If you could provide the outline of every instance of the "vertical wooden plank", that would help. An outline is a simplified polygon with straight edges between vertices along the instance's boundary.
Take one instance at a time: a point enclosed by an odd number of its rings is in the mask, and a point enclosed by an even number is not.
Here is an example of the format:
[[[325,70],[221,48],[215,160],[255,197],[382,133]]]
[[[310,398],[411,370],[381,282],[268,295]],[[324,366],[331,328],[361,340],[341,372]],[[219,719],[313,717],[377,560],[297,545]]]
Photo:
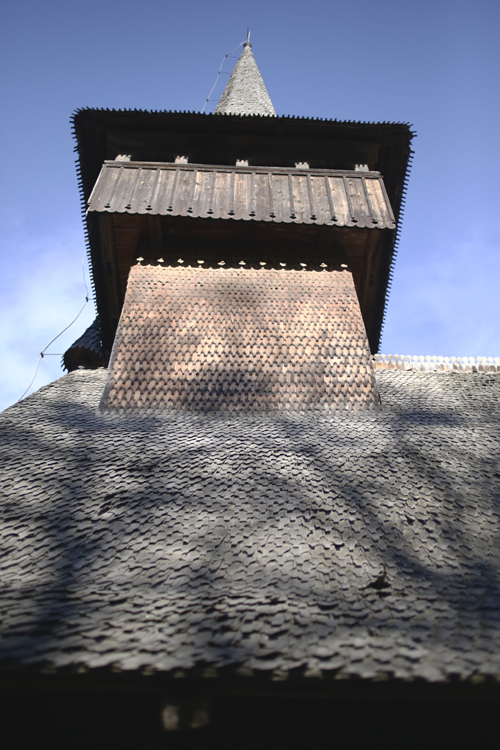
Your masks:
[[[195,192],[193,200],[194,205],[195,215],[201,217],[205,217],[209,214],[209,210],[211,206],[212,187],[213,177],[213,171],[204,169],[198,171],[198,175]]]
[[[157,168],[153,171],[155,172],[153,180],[151,186],[151,190],[147,205],[145,210],[150,214],[153,214],[153,205],[156,199],[158,186],[160,180],[161,168]]]
[[[331,223],[331,210],[327,193],[325,180],[323,176],[311,175],[311,183],[316,219],[319,224]]]
[[[172,212],[176,201],[177,184],[179,179],[180,169],[176,167],[175,171],[174,178],[172,185],[171,192],[168,203],[167,210],[168,212]]]
[[[385,209],[385,203],[382,192],[380,188],[378,179],[370,178],[365,178],[366,189],[369,196],[372,213],[377,222],[381,227],[385,227],[387,223],[391,223],[390,217],[388,213]]]
[[[363,191],[368,211],[370,217],[371,223],[376,224],[379,222],[373,210],[370,199],[366,183],[364,176],[361,176],[361,182],[363,187]]]
[[[170,195],[173,183],[174,182],[175,170],[170,168],[162,168],[158,170],[158,179],[155,191],[151,203],[152,213],[156,213],[162,215],[166,215],[169,204]]]
[[[358,227],[372,226],[371,216],[370,215],[362,182],[362,178],[359,172],[357,176],[348,177],[347,180],[349,187],[349,195],[356,223]]]
[[[150,203],[152,196],[156,180],[156,169],[147,167],[136,170],[136,178],[135,182],[134,193],[130,200],[132,208],[130,209],[131,213],[138,214],[143,214],[147,213],[147,207]]]
[[[121,172],[121,167],[110,166],[106,165],[101,170],[98,180],[97,180],[87,203],[90,211],[97,211],[110,210],[114,191]]]
[[[330,217],[331,221],[336,222],[337,220],[334,201],[333,198],[330,183],[327,175],[325,175],[325,187],[329,206],[330,212]]]
[[[294,207],[298,223],[310,223],[310,206],[307,185],[306,175],[304,174],[293,173],[292,176]]]
[[[273,219],[275,218],[274,200],[273,185],[272,174],[270,171],[268,174],[268,180],[269,202],[269,217]]]
[[[228,207],[228,216],[234,216],[235,213],[234,210],[235,182],[235,173],[233,169],[230,174],[229,186]]]
[[[278,222],[288,222],[290,219],[290,207],[288,181],[288,175],[279,173],[278,174],[274,173],[272,176],[274,199],[274,206],[275,220]]]
[[[268,174],[266,173],[257,172],[255,175],[255,219],[258,221],[269,221],[269,197]]]
[[[254,218],[256,214],[256,195],[255,178],[255,174],[253,171],[250,176],[250,210],[249,215]]]
[[[226,218],[228,214],[228,198],[229,176],[229,172],[217,171],[216,176],[214,192],[213,215],[214,218]]]
[[[343,181],[345,196],[347,201],[349,217],[349,222],[356,222],[356,218],[354,212],[351,200],[350,193],[349,185],[346,176],[343,176]]]
[[[345,191],[344,181],[342,176],[332,176],[328,178],[329,185],[332,193],[332,198],[336,213],[337,221],[338,226],[346,226],[350,220],[349,207]]]
[[[289,197],[290,211],[290,219],[296,219],[294,204],[293,187],[291,174],[288,174],[287,180],[288,184]]]
[[[379,184],[382,190],[385,199],[385,203],[390,215],[391,219],[395,224],[397,222],[396,221],[390,201],[386,190],[384,181],[382,177],[380,177],[379,180]]]
[[[198,178],[198,171],[196,168],[191,175],[192,184],[191,187],[189,200],[188,203],[187,212],[191,214],[193,213],[193,206],[195,199],[195,195],[197,186]],[[198,214],[198,211],[195,213]]]
[[[193,172],[189,169],[179,169],[179,176],[176,189],[175,203],[173,207],[174,213],[177,215],[182,215],[186,214],[189,207],[189,204],[191,197],[193,178]]]
[[[215,193],[217,174],[216,170],[212,170],[210,184],[210,192],[208,201],[208,205],[207,214],[212,215],[214,214],[215,197]]]
[[[129,187],[128,194],[126,198],[126,202],[122,209],[129,213],[134,214],[136,213],[135,206],[136,200],[140,190],[141,181],[143,172],[143,168],[133,168],[124,166],[124,173],[127,177],[128,189]]]
[[[240,219],[247,219],[250,212],[250,190],[251,174],[244,172],[239,172],[235,174],[234,199],[234,206],[235,218]]]
[[[307,184],[307,188],[309,203],[309,213],[311,221],[316,221],[317,217],[316,214],[315,205],[312,187],[310,174],[306,174]]]
[[[118,176],[110,203],[109,212],[124,212],[130,200],[133,190],[135,174],[135,170],[126,169],[122,167]]]

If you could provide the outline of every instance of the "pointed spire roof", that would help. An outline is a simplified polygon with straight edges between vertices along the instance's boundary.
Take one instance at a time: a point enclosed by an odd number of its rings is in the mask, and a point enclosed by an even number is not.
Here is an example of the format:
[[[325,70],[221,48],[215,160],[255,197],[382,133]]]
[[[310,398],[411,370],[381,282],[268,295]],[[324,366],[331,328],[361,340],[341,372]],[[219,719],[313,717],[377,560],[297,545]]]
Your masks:
[[[254,58],[250,42],[245,41],[243,51],[234,68],[220,100],[214,113],[221,114],[260,115],[275,116],[276,114],[265,85]]]

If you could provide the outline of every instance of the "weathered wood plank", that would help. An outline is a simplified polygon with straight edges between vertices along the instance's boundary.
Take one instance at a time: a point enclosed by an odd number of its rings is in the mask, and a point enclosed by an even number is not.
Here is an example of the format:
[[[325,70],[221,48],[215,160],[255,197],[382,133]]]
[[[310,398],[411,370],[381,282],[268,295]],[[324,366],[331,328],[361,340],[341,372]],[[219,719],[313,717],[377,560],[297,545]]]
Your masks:
[[[325,172],[314,170],[256,167],[208,167],[201,165],[184,165],[126,162],[117,167],[113,161],[105,164],[92,196],[89,211],[123,212],[217,218],[307,224],[388,228],[393,228],[392,210],[389,205],[382,179],[378,173],[364,173],[341,170]]]
[[[191,197],[193,188],[193,182],[195,178],[195,174],[190,170],[180,170],[173,207],[174,212],[182,215],[186,215],[190,206]]]
[[[174,182],[176,174],[176,170],[168,170],[158,169],[158,179],[155,192],[152,197],[151,203],[153,215],[157,213],[165,216],[168,212],[169,206],[171,202]]]
[[[269,220],[269,192],[268,173],[255,173],[255,220],[260,221]]]
[[[131,212],[140,214],[147,213],[147,208],[150,204],[152,198],[156,180],[156,174],[157,170],[149,169],[141,169],[136,176],[133,195],[130,200],[131,209],[129,209]]]
[[[273,174],[272,177],[273,190],[275,198],[274,205],[275,221],[280,222],[289,222],[291,213],[290,202],[290,197],[288,183],[288,176],[280,174]]]
[[[296,221],[302,223],[310,223],[310,206],[307,182],[307,178],[305,174],[292,174],[293,198],[296,217]]]

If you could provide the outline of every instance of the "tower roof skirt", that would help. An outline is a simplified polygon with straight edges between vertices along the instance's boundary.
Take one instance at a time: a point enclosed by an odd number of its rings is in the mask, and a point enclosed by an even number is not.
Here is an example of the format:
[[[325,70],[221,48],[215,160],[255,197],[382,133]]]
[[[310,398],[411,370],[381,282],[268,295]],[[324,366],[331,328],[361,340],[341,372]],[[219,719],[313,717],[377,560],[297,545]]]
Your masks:
[[[275,116],[276,114],[265,85],[254,58],[250,42],[246,41],[243,51],[233,70],[222,96],[214,112],[220,114],[261,115]]]

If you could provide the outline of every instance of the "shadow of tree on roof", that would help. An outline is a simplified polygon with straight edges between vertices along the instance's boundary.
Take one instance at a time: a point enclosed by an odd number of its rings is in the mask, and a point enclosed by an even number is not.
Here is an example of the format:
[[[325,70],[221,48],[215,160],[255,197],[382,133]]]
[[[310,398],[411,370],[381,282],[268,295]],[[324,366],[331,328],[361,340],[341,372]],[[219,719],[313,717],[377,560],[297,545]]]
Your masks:
[[[353,411],[378,409],[379,405],[364,326],[351,275],[339,269],[320,273],[285,270],[205,271],[194,268],[161,268],[134,266],[129,277],[126,297],[110,361],[109,374],[100,404],[101,412],[142,409],[229,413],[258,413],[285,410]]]
[[[92,404],[78,393],[88,376],[78,372],[67,381],[75,393],[41,391],[30,404],[5,412],[2,452],[6,457],[4,524],[16,536],[2,538],[3,657],[27,663],[48,661],[58,665],[85,663],[97,667],[119,662],[130,669],[153,665],[161,669],[188,668],[200,663],[241,664],[262,669],[312,667],[361,671],[376,659],[378,671],[404,671],[401,660],[415,665],[428,658],[445,671],[440,654],[457,656],[461,673],[476,669],[459,661],[468,652],[481,653],[476,662],[487,661],[500,639],[499,512],[500,481],[494,417],[482,411],[477,417],[454,411],[429,407],[331,418],[319,415],[228,415],[184,414],[95,416],[103,376],[96,373]],[[385,567],[389,586],[379,591],[370,587]]]

